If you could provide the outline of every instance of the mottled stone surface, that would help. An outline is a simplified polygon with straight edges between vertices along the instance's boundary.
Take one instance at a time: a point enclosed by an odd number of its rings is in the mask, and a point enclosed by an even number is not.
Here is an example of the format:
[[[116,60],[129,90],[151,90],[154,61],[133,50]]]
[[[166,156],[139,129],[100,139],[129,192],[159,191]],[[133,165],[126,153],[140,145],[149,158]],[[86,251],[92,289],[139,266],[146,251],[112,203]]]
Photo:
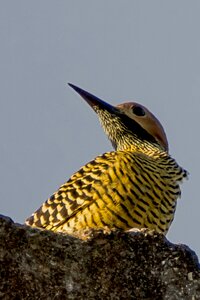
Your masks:
[[[172,300],[179,299],[186,299],[191,300],[200,299],[200,270],[197,258],[194,252],[184,245],[174,245],[170,243],[160,234],[149,232],[123,233],[118,231],[110,234],[104,234],[100,232],[93,233],[93,237],[86,241],[62,234],[57,234],[47,231],[40,231],[14,223],[11,219],[1,216],[0,221],[0,299],[127,299],[168,299]]]

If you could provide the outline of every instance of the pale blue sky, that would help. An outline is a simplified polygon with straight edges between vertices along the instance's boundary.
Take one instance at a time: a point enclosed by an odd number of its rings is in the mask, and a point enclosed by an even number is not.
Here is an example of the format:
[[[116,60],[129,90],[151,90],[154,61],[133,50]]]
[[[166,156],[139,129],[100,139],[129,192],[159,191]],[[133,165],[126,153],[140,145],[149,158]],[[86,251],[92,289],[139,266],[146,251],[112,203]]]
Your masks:
[[[169,240],[176,243],[185,243],[200,255],[199,224],[200,203],[199,198],[199,173],[200,167],[199,150],[200,76],[200,1],[169,0],[165,1],[103,0],[99,1],[87,0],[81,1],[67,0],[52,1],[0,0],[0,104],[0,133],[1,137],[0,158],[0,176],[1,180],[0,199],[0,213],[8,215],[16,221],[21,223],[51,195],[70,175],[95,156],[111,149],[110,145],[105,136],[94,113],[88,105],[65,84],[71,82],[114,104],[129,100],[140,102],[149,108],[158,118],[165,128],[169,142],[171,155],[190,172],[190,178],[182,187],[182,198],[178,203],[175,219],[168,235]]]

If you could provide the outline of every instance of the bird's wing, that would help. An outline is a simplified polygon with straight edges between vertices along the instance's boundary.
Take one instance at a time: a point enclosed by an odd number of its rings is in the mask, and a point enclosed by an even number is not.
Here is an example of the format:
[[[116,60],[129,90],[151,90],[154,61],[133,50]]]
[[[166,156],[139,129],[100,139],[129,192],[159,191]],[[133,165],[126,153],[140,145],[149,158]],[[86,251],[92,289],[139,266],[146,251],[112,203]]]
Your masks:
[[[103,193],[105,193],[105,188],[111,183],[117,187],[117,183],[114,178],[118,154],[117,152],[109,152],[99,156],[84,166],[77,172],[50,197],[42,205],[33,215],[26,220],[26,224],[32,226],[50,229],[57,227],[71,218],[80,210],[82,210],[94,201],[102,197]]]

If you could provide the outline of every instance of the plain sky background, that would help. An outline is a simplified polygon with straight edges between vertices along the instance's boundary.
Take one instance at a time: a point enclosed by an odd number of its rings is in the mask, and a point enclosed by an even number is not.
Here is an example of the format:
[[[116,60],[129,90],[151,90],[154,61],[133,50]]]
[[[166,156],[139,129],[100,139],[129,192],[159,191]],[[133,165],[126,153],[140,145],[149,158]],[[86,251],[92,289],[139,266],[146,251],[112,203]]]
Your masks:
[[[188,244],[200,257],[200,241],[199,237],[200,221],[199,181],[200,167],[199,149],[200,145],[200,126],[199,122],[200,102],[200,1],[169,0],[165,1],[135,1],[103,0],[99,1],[89,0],[80,1],[70,0],[17,1],[0,0],[0,134],[1,138],[0,151],[0,213],[11,217],[14,221],[22,223],[32,213],[63,183],[78,169],[97,155],[110,150],[111,146],[105,136],[93,111],[66,83],[71,82],[91,92],[112,104],[116,104],[129,100],[140,102],[149,108],[160,120],[166,131],[170,147],[170,153],[178,163],[190,172],[190,178],[182,186],[182,197],[179,201],[174,221],[167,236],[171,242]]]

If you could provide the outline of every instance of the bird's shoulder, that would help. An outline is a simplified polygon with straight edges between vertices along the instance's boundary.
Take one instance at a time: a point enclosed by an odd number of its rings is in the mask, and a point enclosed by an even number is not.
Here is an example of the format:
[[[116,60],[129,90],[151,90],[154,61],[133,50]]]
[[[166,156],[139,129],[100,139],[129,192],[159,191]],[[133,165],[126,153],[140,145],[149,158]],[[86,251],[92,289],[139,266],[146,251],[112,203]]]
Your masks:
[[[61,186],[58,191],[69,191],[73,188],[77,190],[85,188],[90,188],[94,185],[99,184],[103,185],[107,183],[108,177],[112,177],[113,180],[128,173],[132,175],[133,177],[148,172],[157,173],[161,175],[164,174],[171,174],[175,175],[176,173],[182,176],[182,173],[186,172],[177,164],[175,160],[166,154],[161,156],[152,156],[138,151],[124,150],[116,151],[107,152],[103,154],[98,156],[94,159],[89,162],[72,175],[67,182],[62,185]]]
[[[133,166],[137,164],[140,169],[140,162],[144,161],[144,160],[148,161],[147,156],[142,154],[138,152],[124,151],[115,151],[107,152],[103,154],[98,156],[94,159],[89,162],[72,175],[68,181],[60,187],[68,187],[76,183],[78,184],[90,183],[94,181],[98,181],[102,177],[110,172],[114,169],[129,169],[132,165],[132,172],[134,172]]]

